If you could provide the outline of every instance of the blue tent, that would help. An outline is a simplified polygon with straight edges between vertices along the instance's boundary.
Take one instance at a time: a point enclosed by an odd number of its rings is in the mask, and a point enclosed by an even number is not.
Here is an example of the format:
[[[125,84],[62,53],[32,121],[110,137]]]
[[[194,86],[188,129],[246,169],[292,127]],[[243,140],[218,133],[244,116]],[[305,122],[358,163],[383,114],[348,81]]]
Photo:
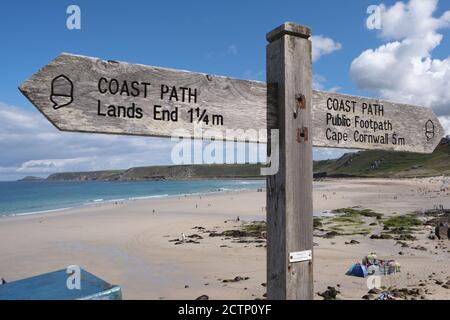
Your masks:
[[[366,267],[358,263],[357,264],[353,264],[346,273],[346,275],[353,276],[361,277],[364,278],[368,276],[368,273]]]

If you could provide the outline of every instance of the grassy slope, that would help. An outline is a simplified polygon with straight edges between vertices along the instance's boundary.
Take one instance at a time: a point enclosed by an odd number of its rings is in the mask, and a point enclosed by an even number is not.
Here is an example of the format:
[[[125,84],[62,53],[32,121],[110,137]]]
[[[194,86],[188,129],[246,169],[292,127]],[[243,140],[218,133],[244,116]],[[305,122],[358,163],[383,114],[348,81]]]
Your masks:
[[[432,154],[420,154],[383,151],[364,151],[346,154],[339,159],[319,161],[314,162],[314,172],[326,172],[328,176],[382,177],[418,177],[433,176],[445,174],[450,176],[450,139],[444,139]],[[233,178],[264,178],[259,175],[260,164],[237,164],[235,165],[212,165],[158,166],[134,168],[123,170],[109,171],[60,173],[49,176],[48,180],[133,180],[166,179],[170,180],[184,179]]]
[[[260,178],[259,172],[260,166],[255,164],[245,165],[238,164],[236,165],[205,165],[165,166],[155,166],[131,168],[127,170],[106,171],[80,172],[57,173],[49,176],[48,180],[66,181],[73,180],[141,180],[164,179],[170,180],[181,179],[187,179],[230,178]]]
[[[346,154],[340,158],[335,160],[331,160],[319,161],[315,163],[315,172],[327,172],[328,175],[337,175],[379,177],[409,177],[432,176],[446,174],[450,174],[450,140],[444,139],[432,154],[419,154],[399,152],[381,151],[363,151],[356,153]]]

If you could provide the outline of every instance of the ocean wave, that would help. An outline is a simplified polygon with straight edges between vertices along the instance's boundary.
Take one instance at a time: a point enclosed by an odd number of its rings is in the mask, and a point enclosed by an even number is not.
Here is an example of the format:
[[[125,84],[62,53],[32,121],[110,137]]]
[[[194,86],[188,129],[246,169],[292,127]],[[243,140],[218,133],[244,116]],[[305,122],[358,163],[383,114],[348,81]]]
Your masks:
[[[168,194],[162,194],[164,195],[159,195],[143,196],[133,197],[127,198],[130,200],[140,200],[149,199],[160,198],[167,197],[170,195]]]
[[[90,200],[86,202],[83,203],[84,206],[90,206],[100,204],[110,203],[119,202],[123,202],[129,200],[125,198],[118,198],[116,199],[98,199]]]
[[[117,202],[121,202],[129,200],[125,198],[118,198],[116,199],[109,199],[102,201],[106,203]]]
[[[21,216],[25,216],[39,214],[50,213],[54,212],[63,211],[75,208],[73,207],[66,207],[62,208],[52,209],[46,210],[36,211],[20,213],[4,214],[0,214],[1,217],[10,217]]]

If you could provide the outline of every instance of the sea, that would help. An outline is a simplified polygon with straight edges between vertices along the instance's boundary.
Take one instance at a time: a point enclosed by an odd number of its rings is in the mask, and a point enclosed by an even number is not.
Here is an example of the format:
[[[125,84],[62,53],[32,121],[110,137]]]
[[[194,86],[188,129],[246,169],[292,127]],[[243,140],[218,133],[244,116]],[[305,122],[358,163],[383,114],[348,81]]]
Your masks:
[[[44,213],[110,202],[120,202],[133,200],[206,194],[230,191],[239,191],[265,189],[266,185],[265,180],[212,180],[178,181],[135,181],[131,182],[119,181],[110,182],[96,181],[78,181],[77,182],[44,181],[30,181],[0,182],[0,216],[26,215]]]

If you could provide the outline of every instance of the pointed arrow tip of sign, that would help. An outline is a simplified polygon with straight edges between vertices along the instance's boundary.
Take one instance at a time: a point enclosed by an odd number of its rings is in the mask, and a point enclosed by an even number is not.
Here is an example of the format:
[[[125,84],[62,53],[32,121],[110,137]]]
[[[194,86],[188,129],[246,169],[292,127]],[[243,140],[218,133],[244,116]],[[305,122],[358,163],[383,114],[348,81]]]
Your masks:
[[[444,136],[445,138],[445,130],[439,118],[439,116],[435,115],[433,111],[432,110],[434,118],[427,121],[430,122],[431,122],[434,128],[434,132],[435,132],[437,138],[439,138],[439,142]]]
[[[25,82],[21,84],[20,84],[18,88],[21,93],[25,95],[26,95],[26,93]]]
[[[18,88],[21,93],[32,103],[32,102],[31,98],[27,89],[27,84],[26,86],[27,81],[26,81],[21,84],[20,84]]]
[[[440,133],[440,137],[441,139],[446,136],[446,131],[444,127],[442,125],[439,119],[438,120],[438,124],[439,128],[438,129],[441,134]]]

